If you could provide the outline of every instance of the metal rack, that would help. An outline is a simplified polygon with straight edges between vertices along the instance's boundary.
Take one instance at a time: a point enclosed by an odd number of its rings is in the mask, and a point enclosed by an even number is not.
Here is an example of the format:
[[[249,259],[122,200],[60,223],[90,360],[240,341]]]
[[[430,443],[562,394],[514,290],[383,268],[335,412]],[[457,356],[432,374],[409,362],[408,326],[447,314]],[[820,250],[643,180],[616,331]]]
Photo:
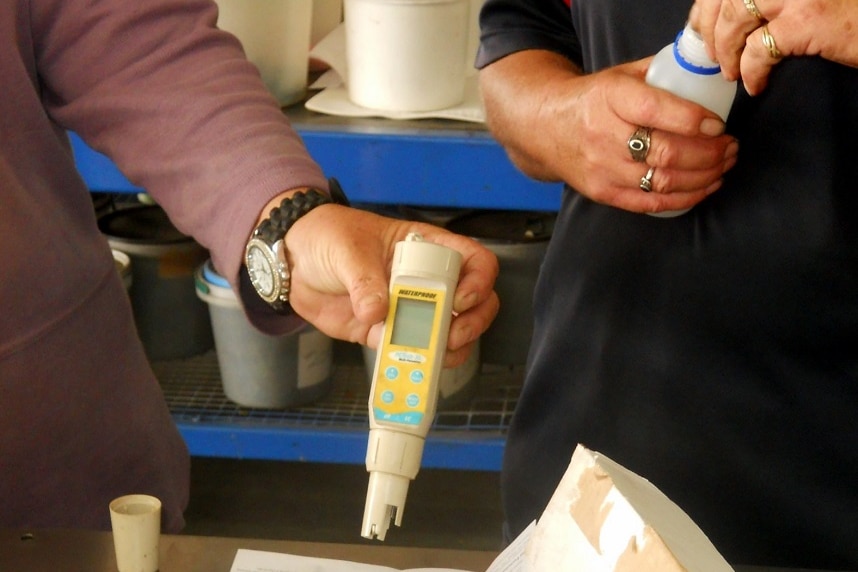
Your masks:
[[[368,118],[342,118],[313,113],[298,105],[283,110],[311,153],[327,174],[338,178],[355,204],[556,211],[560,203],[561,185],[535,182],[517,170],[483,125],[443,120],[396,121]],[[174,417],[193,455],[363,464],[366,449],[368,388],[359,366],[337,366],[333,390],[329,397],[310,407],[280,412],[242,409],[230,403],[222,393],[215,357],[205,356],[182,363],[155,364]],[[468,410],[440,413],[427,440],[422,466],[476,470],[500,470],[505,433],[523,375],[522,370],[496,370],[484,365],[477,394]],[[92,192],[135,193],[143,190],[131,184],[107,157],[89,148],[78,136],[70,134],[77,167]]]
[[[331,389],[323,398],[306,406],[288,409],[259,409],[242,407],[229,400],[223,392],[216,355],[212,351],[192,358],[153,363],[153,367],[174,418],[192,453],[202,456],[364,464],[369,422],[367,408],[369,389],[364,365],[335,364]],[[520,390],[523,373],[522,368],[483,364],[472,398],[461,408],[438,411],[426,443],[422,467],[495,471],[500,469],[504,437]]]

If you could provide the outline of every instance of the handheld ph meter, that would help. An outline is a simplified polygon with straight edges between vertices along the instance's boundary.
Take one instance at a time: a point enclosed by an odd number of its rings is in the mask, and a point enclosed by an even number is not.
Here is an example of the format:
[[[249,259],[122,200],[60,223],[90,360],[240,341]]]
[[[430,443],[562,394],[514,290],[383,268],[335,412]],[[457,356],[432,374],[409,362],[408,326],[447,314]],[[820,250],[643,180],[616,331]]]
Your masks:
[[[424,241],[420,234],[412,233],[395,246],[390,285],[390,304],[376,358],[369,401],[370,428],[366,459],[369,480],[361,535],[366,538],[384,540],[391,520],[400,527],[409,484],[417,475],[421,462],[425,439],[434,418],[438,396],[438,388],[452,315],[452,305],[461,265],[461,255],[453,249]]]

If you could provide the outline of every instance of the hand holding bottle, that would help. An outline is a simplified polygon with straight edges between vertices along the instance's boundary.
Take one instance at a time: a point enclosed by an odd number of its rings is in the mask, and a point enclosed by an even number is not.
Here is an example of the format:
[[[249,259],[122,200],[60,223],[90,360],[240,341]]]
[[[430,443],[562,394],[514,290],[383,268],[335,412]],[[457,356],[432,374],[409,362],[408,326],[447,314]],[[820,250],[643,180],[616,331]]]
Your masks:
[[[854,33],[858,26],[858,3],[853,0],[832,0],[824,2],[809,0],[696,0],[689,17],[692,26],[699,31],[712,58],[720,62],[725,77],[735,80],[741,77],[747,91],[754,96],[766,87],[771,70],[787,56],[817,56],[852,67],[858,67],[858,42]]]
[[[666,90],[685,99],[696,103],[715,113],[725,122],[730,111],[737,89],[736,82],[728,80],[722,75],[720,65],[709,57],[701,37],[688,23],[683,30],[679,32],[674,42],[664,47],[652,60],[646,76],[647,83]],[[668,217],[681,215],[691,209],[656,212],[655,216]],[[642,190],[649,191],[654,170],[650,170],[641,182]]]

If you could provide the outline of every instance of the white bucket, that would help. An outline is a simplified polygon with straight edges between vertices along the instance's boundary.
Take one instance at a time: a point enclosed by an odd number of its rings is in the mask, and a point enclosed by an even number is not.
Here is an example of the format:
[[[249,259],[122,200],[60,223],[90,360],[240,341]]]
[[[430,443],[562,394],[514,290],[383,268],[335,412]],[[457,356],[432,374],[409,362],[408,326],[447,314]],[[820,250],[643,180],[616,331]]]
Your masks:
[[[475,66],[476,56],[479,48],[480,40],[480,36],[479,15],[485,0],[470,0],[470,9],[468,29],[468,36],[465,60],[466,76],[473,76],[477,74]]]
[[[470,0],[345,0],[344,5],[348,77],[346,81],[349,97],[353,103],[366,108],[391,111],[421,112],[442,109],[458,105],[464,98],[466,75],[465,63],[469,32]]]
[[[259,331],[250,324],[228,282],[214,270],[208,260],[196,272],[196,291],[199,298],[208,303],[218,363],[225,395],[234,402],[245,407],[270,408],[288,408],[307,404],[322,397],[331,389],[333,368],[333,340],[308,324],[298,332],[282,336],[268,336]]]
[[[216,0],[219,8],[218,27],[231,33],[239,39],[249,60],[257,66],[265,84],[283,107],[301,101],[306,93],[308,82],[309,56],[312,22],[313,0]]]

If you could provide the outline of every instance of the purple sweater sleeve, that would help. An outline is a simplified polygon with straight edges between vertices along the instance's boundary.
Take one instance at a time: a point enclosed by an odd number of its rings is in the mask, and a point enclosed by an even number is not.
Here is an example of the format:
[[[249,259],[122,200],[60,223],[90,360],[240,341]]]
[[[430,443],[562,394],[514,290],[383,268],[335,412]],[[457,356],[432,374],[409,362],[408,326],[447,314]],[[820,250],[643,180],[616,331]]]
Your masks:
[[[214,263],[237,290],[245,243],[264,203],[283,190],[305,186],[327,189],[327,181],[274,99],[265,88],[255,67],[246,60],[237,39],[215,28],[218,8],[210,0],[97,0],[31,0],[36,54],[46,109],[58,124],[79,134],[89,145],[111,157],[123,173],[155,198],[180,230],[193,236],[211,252]],[[251,319],[264,330],[282,330],[290,326],[262,311],[252,310]]]

